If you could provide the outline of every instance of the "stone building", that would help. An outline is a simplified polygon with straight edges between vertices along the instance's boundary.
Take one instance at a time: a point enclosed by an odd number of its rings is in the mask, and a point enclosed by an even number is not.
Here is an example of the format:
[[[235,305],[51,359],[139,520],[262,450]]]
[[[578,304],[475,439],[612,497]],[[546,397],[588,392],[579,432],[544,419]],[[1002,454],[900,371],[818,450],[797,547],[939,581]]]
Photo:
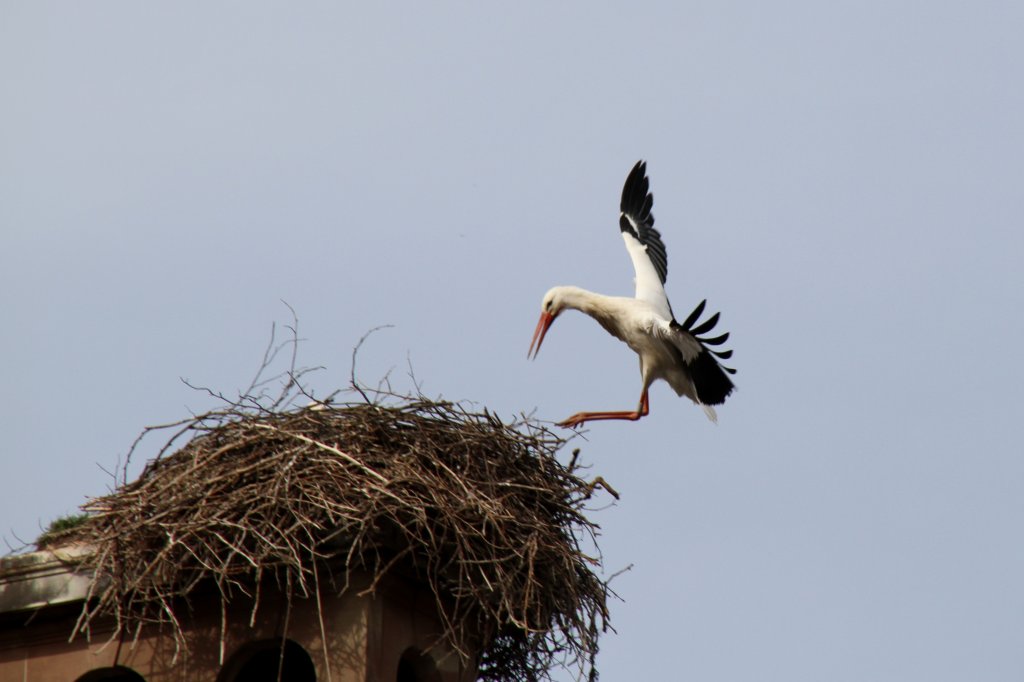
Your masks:
[[[294,682],[468,682],[475,679],[475,669],[464,664],[461,657],[437,641],[439,628],[433,596],[410,581],[391,576],[370,596],[357,596],[358,588],[341,595],[324,590],[319,610],[315,599],[293,599],[290,610],[283,595],[275,592],[273,585],[262,585],[258,616],[250,627],[251,603],[243,599],[232,600],[224,614],[224,638],[219,595],[194,593],[182,625],[187,645],[175,655],[175,640],[165,632],[143,631],[136,641],[110,640],[113,624],[105,631],[94,626],[90,642],[80,635],[69,641],[91,579],[73,570],[74,560],[83,550],[70,547],[0,559],[0,682],[235,682],[268,682],[279,679]]]

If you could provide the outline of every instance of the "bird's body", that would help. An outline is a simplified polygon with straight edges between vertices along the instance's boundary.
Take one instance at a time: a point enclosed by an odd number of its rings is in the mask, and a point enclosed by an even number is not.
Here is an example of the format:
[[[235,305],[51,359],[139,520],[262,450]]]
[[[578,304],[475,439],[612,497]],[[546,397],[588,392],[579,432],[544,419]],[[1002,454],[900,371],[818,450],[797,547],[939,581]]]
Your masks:
[[[626,180],[621,205],[620,228],[636,272],[636,296],[631,298],[606,296],[573,286],[557,286],[548,291],[542,302],[542,311],[529,352],[538,351],[548,328],[564,309],[575,309],[592,317],[609,333],[624,342],[638,354],[643,387],[639,405],[636,411],[580,412],[562,422],[563,426],[575,426],[591,420],[612,419],[636,420],[649,413],[648,389],[655,380],[664,380],[681,396],[685,396],[702,407],[712,421],[717,420],[713,405],[721,404],[734,388],[728,375],[736,371],[721,366],[715,358],[729,358],[732,351],[715,351],[708,347],[725,343],[728,333],[712,339],[703,336],[717,325],[717,313],[701,324],[696,324],[704,309],[705,301],[701,302],[682,324],[675,320],[663,286],[667,275],[667,255],[650,211],[653,204],[644,162],[638,162]]]

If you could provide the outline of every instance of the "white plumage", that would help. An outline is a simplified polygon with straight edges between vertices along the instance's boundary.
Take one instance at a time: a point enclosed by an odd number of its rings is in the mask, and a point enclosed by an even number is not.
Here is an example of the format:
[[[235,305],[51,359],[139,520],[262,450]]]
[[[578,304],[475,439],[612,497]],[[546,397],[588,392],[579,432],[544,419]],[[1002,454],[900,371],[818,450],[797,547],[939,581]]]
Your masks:
[[[719,313],[714,314],[703,323],[697,324],[707,302],[702,300],[682,324],[676,321],[664,289],[667,272],[667,254],[659,232],[654,228],[653,197],[650,191],[645,162],[641,161],[634,166],[624,185],[621,203],[620,229],[635,270],[635,297],[610,297],[573,286],[555,286],[544,295],[540,319],[535,330],[528,355],[536,356],[547,331],[560,313],[566,309],[578,310],[592,317],[608,332],[628,345],[639,356],[642,387],[640,402],[635,411],[613,411],[579,412],[561,422],[561,426],[572,427],[594,420],[619,419],[637,420],[649,413],[648,388],[657,379],[665,380],[679,395],[687,397],[701,407],[712,421],[718,420],[713,405],[721,404],[735,388],[729,376],[736,371],[720,365],[717,358],[728,359],[733,351],[718,351],[711,348],[725,342],[729,335],[725,334],[712,338],[705,336],[718,323]]]

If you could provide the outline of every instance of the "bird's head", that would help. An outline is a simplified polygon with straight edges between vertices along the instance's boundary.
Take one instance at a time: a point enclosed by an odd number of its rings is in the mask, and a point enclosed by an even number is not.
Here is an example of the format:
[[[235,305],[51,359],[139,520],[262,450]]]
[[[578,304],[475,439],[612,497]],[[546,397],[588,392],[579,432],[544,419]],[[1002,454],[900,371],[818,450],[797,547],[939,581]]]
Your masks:
[[[528,353],[528,358],[532,355],[535,359],[545,335],[557,316],[561,313],[565,306],[564,295],[565,287],[554,287],[547,292],[542,300],[541,313]]]

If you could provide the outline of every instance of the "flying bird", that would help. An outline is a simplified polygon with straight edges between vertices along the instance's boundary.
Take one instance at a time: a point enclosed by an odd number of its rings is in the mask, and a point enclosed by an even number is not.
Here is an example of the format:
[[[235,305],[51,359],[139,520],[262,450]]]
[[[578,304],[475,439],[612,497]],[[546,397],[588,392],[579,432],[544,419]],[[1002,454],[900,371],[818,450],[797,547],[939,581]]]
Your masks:
[[[543,296],[541,313],[528,353],[535,358],[552,323],[566,309],[578,310],[592,317],[609,333],[627,344],[639,357],[642,391],[638,407],[633,411],[605,411],[579,412],[560,422],[559,426],[576,427],[588,421],[620,419],[635,421],[649,413],[648,391],[654,380],[663,379],[681,396],[685,396],[701,407],[713,422],[718,420],[713,406],[722,404],[735,388],[730,377],[736,370],[721,365],[717,360],[731,358],[732,350],[715,350],[729,338],[728,332],[712,338],[706,335],[716,327],[720,316],[717,312],[699,324],[707,299],[701,301],[681,324],[675,318],[664,289],[667,273],[667,254],[659,232],[654,228],[653,201],[646,172],[646,162],[638,161],[624,183],[621,201],[620,230],[635,270],[635,297],[615,297],[594,293],[575,286],[555,286]]]

